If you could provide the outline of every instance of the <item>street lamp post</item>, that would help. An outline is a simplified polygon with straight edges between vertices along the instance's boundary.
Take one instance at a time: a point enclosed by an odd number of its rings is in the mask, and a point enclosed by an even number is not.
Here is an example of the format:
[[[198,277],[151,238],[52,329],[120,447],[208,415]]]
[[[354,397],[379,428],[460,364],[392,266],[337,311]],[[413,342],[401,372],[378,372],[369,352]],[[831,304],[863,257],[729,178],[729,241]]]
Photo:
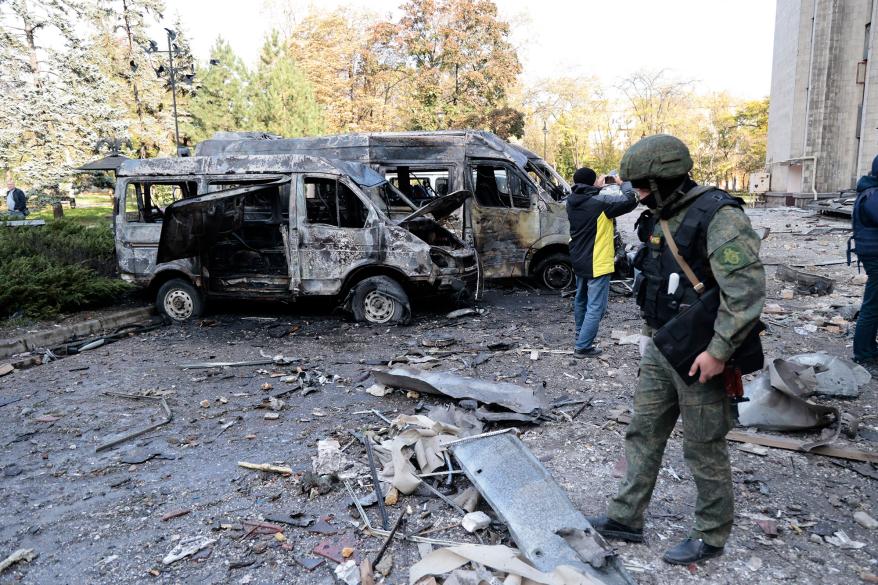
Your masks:
[[[544,120],[543,132],[544,136],[544,151],[543,156],[544,160],[548,160],[547,157],[547,138],[548,134],[547,121],[545,118]]]
[[[176,32],[170,29],[164,28],[167,32],[169,61],[170,70],[169,74],[171,83],[172,95],[173,112],[175,127],[175,148],[176,156],[180,156],[180,141],[177,109],[176,96],[176,72],[174,68],[173,57],[173,51],[172,42],[176,37]]]

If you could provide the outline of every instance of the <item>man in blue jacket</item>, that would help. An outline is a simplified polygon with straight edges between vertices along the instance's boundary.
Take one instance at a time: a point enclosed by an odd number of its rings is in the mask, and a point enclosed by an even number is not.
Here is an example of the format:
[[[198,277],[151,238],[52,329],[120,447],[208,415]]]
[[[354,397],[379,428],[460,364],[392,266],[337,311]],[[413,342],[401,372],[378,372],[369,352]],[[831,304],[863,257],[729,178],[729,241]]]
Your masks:
[[[873,160],[870,174],[860,178],[857,184],[857,196],[852,214],[853,238],[858,261],[865,269],[867,277],[862,304],[856,325],[853,343],[854,360],[860,363],[878,366],[878,345],[875,338],[878,333],[878,155]]]
[[[593,169],[581,168],[575,172],[572,192],[566,200],[567,212],[570,225],[570,258],[576,277],[577,292],[574,300],[575,342],[574,358],[594,357],[602,353],[594,344],[600,322],[606,310],[608,299],[610,277],[614,269],[614,218],[634,210],[638,203],[636,193],[628,182],[622,184],[620,194],[601,193],[605,177],[598,179]]]

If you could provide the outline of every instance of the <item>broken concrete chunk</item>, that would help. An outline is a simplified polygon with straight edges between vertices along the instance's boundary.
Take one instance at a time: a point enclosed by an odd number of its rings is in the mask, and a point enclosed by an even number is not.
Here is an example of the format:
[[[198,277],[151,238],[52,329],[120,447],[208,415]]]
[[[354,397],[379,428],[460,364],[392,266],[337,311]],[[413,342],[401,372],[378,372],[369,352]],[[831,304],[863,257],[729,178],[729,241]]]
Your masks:
[[[317,451],[317,456],[312,459],[312,467],[315,474],[320,475],[330,475],[337,474],[348,467],[349,463],[340,448],[340,443],[333,439],[318,440]]]
[[[833,536],[829,536],[825,538],[826,542],[843,549],[852,550],[858,550],[865,547],[867,543],[851,540],[845,532],[840,530],[836,532]]]
[[[181,540],[164,558],[162,562],[165,565],[169,565],[177,561],[192,555],[209,546],[215,543],[217,540],[197,536]]]
[[[366,393],[378,397],[383,397],[392,392],[393,391],[382,384],[375,384],[366,389]]]
[[[472,533],[489,527],[491,523],[491,519],[486,513],[479,511],[474,512],[470,512],[463,517],[461,521],[461,526],[468,532]]]
[[[391,573],[393,565],[393,557],[390,553],[386,553],[376,565],[375,564],[374,570],[379,573],[386,577]]]
[[[334,571],[337,578],[348,585],[359,585],[360,581],[360,573],[359,568],[354,560],[349,560],[338,565]]]
[[[867,513],[863,511],[859,511],[853,514],[854,520],[863,527],[867,529],[872,530],[878,528],[878,521],[872,517]]]

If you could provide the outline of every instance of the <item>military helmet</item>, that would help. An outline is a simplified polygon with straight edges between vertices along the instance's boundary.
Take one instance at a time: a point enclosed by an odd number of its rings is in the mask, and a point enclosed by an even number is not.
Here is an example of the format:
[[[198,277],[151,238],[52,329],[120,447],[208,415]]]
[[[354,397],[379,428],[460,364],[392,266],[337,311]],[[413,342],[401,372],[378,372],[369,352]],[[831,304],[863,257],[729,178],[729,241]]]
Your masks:
[[[635,181],[645,179],[669,179],[687,175],[693,167],[693,163],[688,147],[679,139],[673,136],[665,134],[656,134],[642,139],[630,147],[623,156],[620,165],[620,170],[622,178],[627,181]]]

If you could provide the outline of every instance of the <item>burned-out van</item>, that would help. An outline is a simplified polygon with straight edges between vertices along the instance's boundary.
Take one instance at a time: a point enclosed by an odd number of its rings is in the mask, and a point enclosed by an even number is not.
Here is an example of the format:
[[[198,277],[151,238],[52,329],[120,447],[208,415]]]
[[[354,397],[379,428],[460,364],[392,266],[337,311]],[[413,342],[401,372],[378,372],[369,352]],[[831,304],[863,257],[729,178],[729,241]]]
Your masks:
[[[472,240],[478,252],[485,278],[533,277],[551,289],[564,289],[573,282],[573,274],[569,259],[569,226],[561,192],[566,184],[549,165],[530,152],[510,144],[492,133],[477,131],[441,131],[358,134],[289,139],[246,133],[221,133],[198,145],[196,153],[201,155],[234,154],[263,155],[283,153],[309,154],[365,163],[385,176],[405,195],[405,201],[396,201],[393,210],[398,212],[413,201],[416,205],[447,192],[467,190],[473,193],[460,220],[463,239]],[[558,182],[558,189],[547,191],[552,181]],[[550,170],[536,166],[540,160]]]
[[[291,301],[304,296],[329,296],[339,298],[358,320],[381,323],[405,321],[410,313],[409,296],[416,294],[446,293],[459,295],[475,290],[479,276],[475,250],[434,221],[462,205],[471,194],[459,191],[433,201],[404,218],[390,220],[388,203],[400,195],[380,174],[361,164],[297,155],[231,156],[126,160],[118,170],[114,216],[117,257],[121,278],[155,290],[157,309],[179,322],[200,315],[206,297]]]

